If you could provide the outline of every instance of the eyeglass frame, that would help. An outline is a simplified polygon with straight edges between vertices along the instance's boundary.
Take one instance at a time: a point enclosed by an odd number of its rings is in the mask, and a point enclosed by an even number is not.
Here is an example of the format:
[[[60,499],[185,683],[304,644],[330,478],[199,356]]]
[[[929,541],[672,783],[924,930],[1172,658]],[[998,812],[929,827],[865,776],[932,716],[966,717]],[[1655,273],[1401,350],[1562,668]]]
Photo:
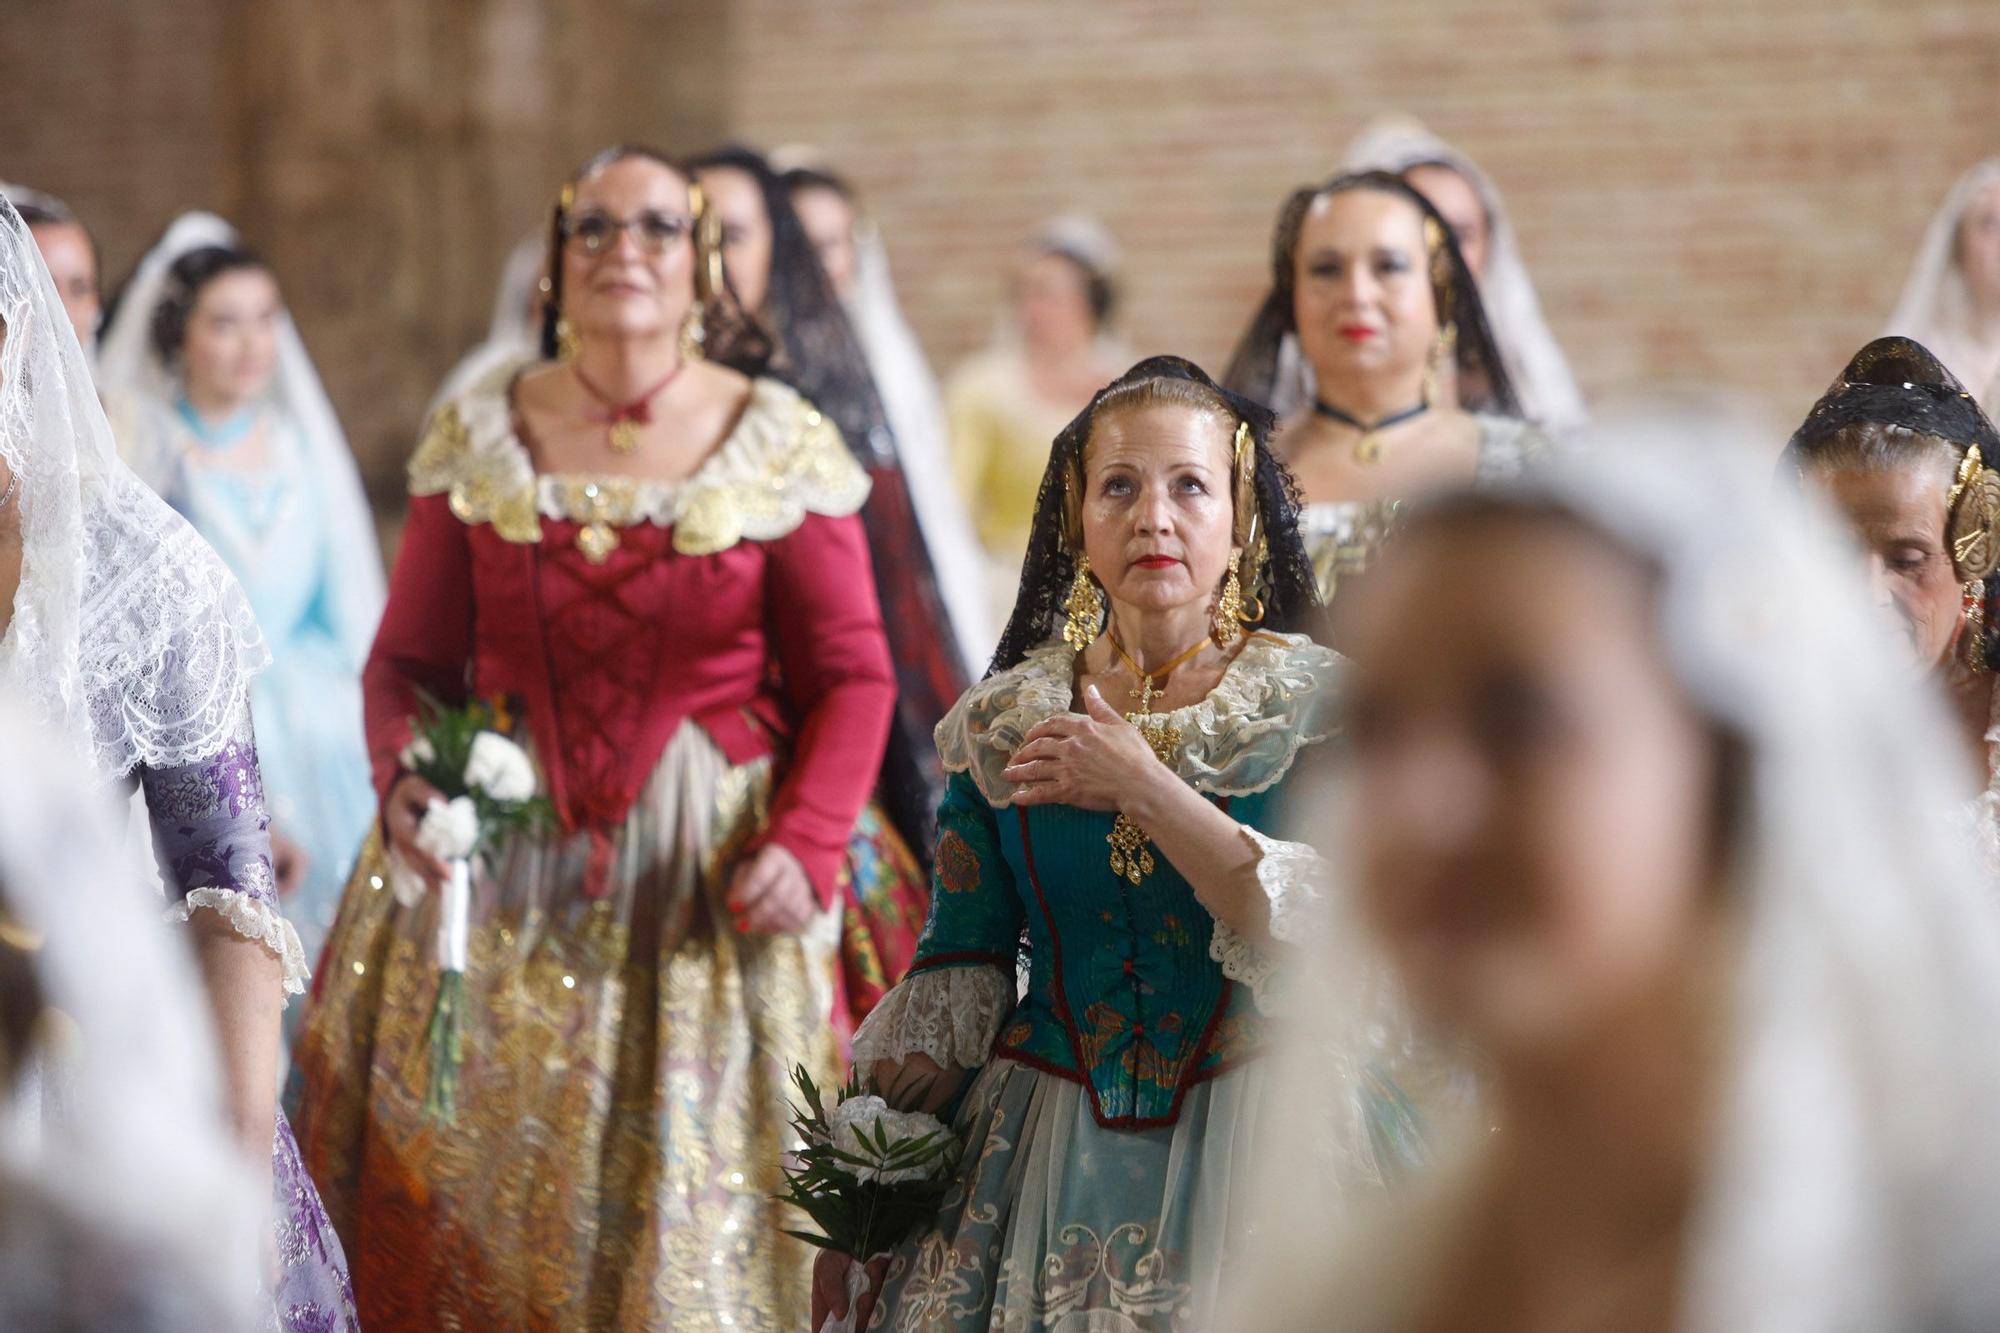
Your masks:
[[[565,246],[575,240],[584,254],[592,258],[599,258],[613,250],[628,229],[633,230],[636,244],[643,254],[656,258],[664,254],[681,238],[694,236],[699,220],[692,214],[670,213],[648,208],[630,219],[618,219],[603,211],[594,210],[577,215],[564,214],[559,230]],[[599,244],[593,248],[588,238],[580,234],[579,229],[585,223],[598,223],[608,229]],[[675,228],[672,235],[650,238],[644,228],[648,222],[670,223]]]

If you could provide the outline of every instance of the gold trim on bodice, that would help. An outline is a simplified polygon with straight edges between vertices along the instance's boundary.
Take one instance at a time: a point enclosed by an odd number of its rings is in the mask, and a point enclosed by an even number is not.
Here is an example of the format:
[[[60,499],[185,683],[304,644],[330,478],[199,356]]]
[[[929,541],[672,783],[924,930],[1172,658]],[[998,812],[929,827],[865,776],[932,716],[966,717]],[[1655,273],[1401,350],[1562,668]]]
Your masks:
[[[448,493],[452,514],[468,525],[489,524],[504,541],[539,542],[542,518],[578,522],[577,548],[593,563],[602,563],[620,543],[619,530],[647,521],[673,530],[673,550],[686,555],[719,554],[744,540],[773,541],[793,532],[809,513],[841,518],[857,512],[869,493],[869,477],[848,451],[837,427],[793,389],[771,378],[754,380],[750,402],[729,437],[686,479],[673,482],[626,476],[537,473],[514,424],[507,393],[518,366],[497,370],[436,412],[409,466],[409,491],[414,497]]]

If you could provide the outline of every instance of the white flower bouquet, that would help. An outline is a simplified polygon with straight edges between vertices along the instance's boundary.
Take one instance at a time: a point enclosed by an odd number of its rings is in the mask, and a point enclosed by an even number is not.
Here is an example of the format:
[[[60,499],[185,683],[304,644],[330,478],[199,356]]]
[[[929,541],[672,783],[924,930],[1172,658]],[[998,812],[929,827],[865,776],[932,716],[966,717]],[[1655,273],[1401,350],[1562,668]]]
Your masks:
[[[789,1229],[787,1233],[814,1245],[848,1255],[855,1261],[848,1272],[848,1317],[830,1316],[817,1333],[851,1333],[857,1297],[866,1289],[866,1263],[882,1255],[932,1219],[950,1185],[961,1145],[941,1119],[927,1113],[895,1110],[880,1096],[862,1092],[858,1075],[851,1076],[830,1113],[825,1109],[820,1090],[802,1066],[792,1074],[805,1106],[793,1106],[792,1124],[803,1142],[784,1167],[786,1187],[777,1197],[800,1208],[821,1230],[817,1233]]]
[[[421,818],[415,840],[420,849],[447,865],[450,873],[442,888],[436,942],[439,985],[427,1032],[431,1055],[431,1080],[425,1103],[428,1115],[447,1121],[454,1117],[457,1073],[463,1057],[464,976],[468,952],[472,862],[488,854],[504,837],[539,831],[553,818],[548,800],[538,795],[538,778],[529,755],[505,734],[512,722],[504,700],[476,701],[454,709],[426,696],[424,719],[416,724],[414,737],[398,756],[400,765],[441,792]],[[398,900],[413,907],[425,891],[422,879],[405,866],[392,866],[391,878]]]

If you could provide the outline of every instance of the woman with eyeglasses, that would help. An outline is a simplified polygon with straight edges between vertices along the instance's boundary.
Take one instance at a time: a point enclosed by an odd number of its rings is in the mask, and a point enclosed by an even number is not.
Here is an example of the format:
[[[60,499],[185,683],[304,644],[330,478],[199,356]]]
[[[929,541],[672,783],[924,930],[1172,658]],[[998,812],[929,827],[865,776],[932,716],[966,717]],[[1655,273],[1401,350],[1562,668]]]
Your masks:
[[[834,1078],[840,897],[850,879],[896,872],[857,831],[881,759],[897,689],[859,516],[868,480],[831,420],[790,387],[755,372],[766,349],[716,279],[715,226],[689,173],[655,150],[616,146],[571,178],[553,214],[544,359],[499,367],[438,411],[410,465],[410,519],[363,689],[382,820],[349,888],[300,1049],[306,1150],[351,1253],[364,1324],[383,1328],[800,1328],[807,1315],[808,1246],[787,1237],[773,1195],[785,1146],[790,1071]],[[473,870],[455,1110],[426,1110],[436,1062],[426,1029],[440,984],[434,949],[445,869],[419,827],[438,794],[399,761],[427,701],[502,700],[556,814],[547,830],[502,842]]]

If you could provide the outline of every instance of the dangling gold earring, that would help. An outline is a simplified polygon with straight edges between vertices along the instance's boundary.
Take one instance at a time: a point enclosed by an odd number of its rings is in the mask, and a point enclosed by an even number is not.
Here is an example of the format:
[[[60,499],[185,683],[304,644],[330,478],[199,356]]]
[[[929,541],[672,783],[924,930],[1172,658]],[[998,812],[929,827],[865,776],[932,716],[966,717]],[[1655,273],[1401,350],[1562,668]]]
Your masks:
[[[1442,388],[1444,367],[1455,354],[1456,338],[1456,327],[1454,322],[1447,322],[1441,329],[1431,348],[1422,387],[1422,399],[1426,406],[1436,406]]]
[[[1239,572],[1242,553],[1240,547],[1232,550],[1228,565],[1228,571],[1213,610],[1210,637],[1217,647],[1226,649],[1241,635],[1244,609]]]
[[[565,317],[559,317],[556,324],[557,357],[564,362],[573,362],[580,353],[580,341],[573,327]]]
[[[1982,580],[1972,580],[1963,585],[1964,600],[1960,646],[1961,660],[1966,667],[1975,672],[1983,672],[1988,669],[1984,645],[1985,611],[1984,584]]]
[[[688,362],[700,360],[705,356],[706,328],[702,308],[699,303],[691,305],[681,324],[679,335],[679,346],[684,361]]]
[[[1075,651],[1082,652],[1101,634],[1104,609],[1103,599],[1091,574],[1090,560],[1086,554],[1078,554],[1076,561],[1076,571],[1064,607],[1067,617],[1063,632],[1064,641]]]

